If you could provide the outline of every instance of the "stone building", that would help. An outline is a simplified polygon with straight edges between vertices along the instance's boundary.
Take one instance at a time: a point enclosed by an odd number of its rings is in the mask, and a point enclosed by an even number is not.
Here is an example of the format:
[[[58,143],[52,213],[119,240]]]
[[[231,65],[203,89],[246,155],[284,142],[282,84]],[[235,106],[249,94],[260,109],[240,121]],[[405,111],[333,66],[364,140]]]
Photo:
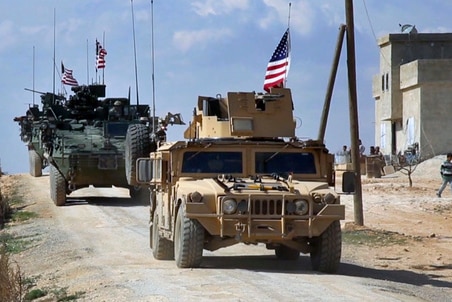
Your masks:
[[[423,158],[427,158],[452,151],[452,33],[418,33],[415,29],[410,32],[393,34],[382,37],[377,41],[380,47],[380,74],[373,77],[373,96],[375,100],[375,144],[380,146],[383,153],[392,155],[415,149]]]

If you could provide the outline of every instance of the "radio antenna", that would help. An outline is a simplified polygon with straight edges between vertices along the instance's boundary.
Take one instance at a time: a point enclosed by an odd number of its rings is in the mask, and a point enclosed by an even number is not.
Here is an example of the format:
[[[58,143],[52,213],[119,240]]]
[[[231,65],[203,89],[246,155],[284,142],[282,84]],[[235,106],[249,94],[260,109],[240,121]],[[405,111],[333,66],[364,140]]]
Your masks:
[[[153,4],[153,0],[151,0],[151,47],[152,67],[152,111],[152,131],[156,133],[155,126],[156,128],[155,121],[155,88],[154,67],[154,25],[154,21]]]
[[[137,65],[136,45],[135,32],[134,17],[133,0],[131,0],[132,21],[133,31],[133,37],[134,51],[134,55],[135,73],[136,91],[137,105],[139,105],[139,99],[138,84]]]

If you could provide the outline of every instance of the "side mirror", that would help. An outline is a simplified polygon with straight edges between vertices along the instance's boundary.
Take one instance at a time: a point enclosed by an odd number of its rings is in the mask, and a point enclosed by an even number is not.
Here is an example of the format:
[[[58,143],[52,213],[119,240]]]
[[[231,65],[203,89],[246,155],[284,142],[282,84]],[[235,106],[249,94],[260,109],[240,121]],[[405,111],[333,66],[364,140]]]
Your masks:
[[[355,193],[355,172],[347,171],[342,174],[342,191],[345,193]]]
[[[150,159],[151,158],[138,158],[136,164],[136,170],[137,168],[136,174],[137,182],[140,184],[147,184],[151,181],[152,177],[152,163]]]

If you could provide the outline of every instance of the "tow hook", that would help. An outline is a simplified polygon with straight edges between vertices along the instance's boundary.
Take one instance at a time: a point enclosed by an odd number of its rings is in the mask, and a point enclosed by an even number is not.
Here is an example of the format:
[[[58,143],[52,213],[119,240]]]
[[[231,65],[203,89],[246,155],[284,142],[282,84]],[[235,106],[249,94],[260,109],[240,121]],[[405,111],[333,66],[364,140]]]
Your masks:
[[[245,230],[246,226],[247,225],[240,222],[239,222],[235,224],[235,226],[237,233],[236,237],[235,237],[237,241],[241,242],[242,234]]]

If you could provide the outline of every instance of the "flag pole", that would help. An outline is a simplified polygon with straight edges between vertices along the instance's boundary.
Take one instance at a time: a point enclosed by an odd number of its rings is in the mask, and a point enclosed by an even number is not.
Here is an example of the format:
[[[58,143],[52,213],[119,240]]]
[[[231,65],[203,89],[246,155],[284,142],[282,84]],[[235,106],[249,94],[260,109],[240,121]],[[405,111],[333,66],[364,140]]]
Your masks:
[[[290,28],[290,20],[291,6],[291,2],[289,2],[288,18],[288,28]]]
[[[98,74],[98,66],[97,64],[99,52],[98,45],[99,42],[98,41],[96,36],[95,50],[96,48],[95,53],[95,78],[94,82],[97,84],[99,84],[97,76]]]
[[[105,40],[105,30],[103,33],[103,37],[102,46],[105,50],[106,49]],[[105,68],[102,68],[102,85],[104,85],[104,74]]]
[[[289,61],[289,55],[291,50],[290,49],[291,45],[290,36],[290,20],[291,6],[291,2],[289,2],[288,17],[288,35],[287,39],[288,39],[287,43],[288,47],[286,57],[286,63],[289,64],[288,59]],[[284,80],[284,83],[283,87],[286,87],[288,71],[288,68],[286,68],[286,72]]]

